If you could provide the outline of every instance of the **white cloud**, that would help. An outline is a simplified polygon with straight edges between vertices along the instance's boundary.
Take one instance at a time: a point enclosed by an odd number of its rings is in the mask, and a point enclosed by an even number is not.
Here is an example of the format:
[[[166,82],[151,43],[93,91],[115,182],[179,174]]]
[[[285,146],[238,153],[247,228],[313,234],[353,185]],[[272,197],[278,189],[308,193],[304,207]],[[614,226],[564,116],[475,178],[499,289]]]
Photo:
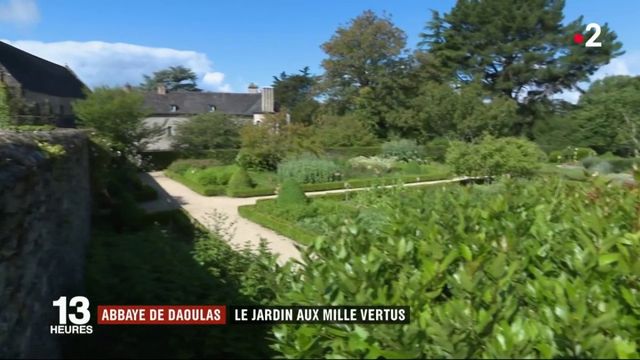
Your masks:
[[[110,43],[98,41],[81,42],[69,41],[45,43],[38,41],[13,41],[1,40],[28,52],[61,65],[68,65],[78,76],[83,82],[92,87],[103,85],[119,86],[126,84],[137,85],[143,80],[143,74],[151,74],[155,71],[172,66],[182,65],[192,69],[198,75],[200,87],[206,90],[230,90],[230,85],[224,83],[224,73],[214,71],[212,62],[206,54],[200,52],[162,48],[149,47],[124,43]]]
[[[5,0],[0,2],[0,22],[7,23],[11,23],[20,26],[25,26],[32,25],[38,22],[40,18],[39,10],[35,0]]]
[[[610,61],[610,63],[602,67],[590,78],[592,82],[608,76],[624,75],[631,76],[636,76],[640,75],[640,51],[628,53],[623,55]],[[566,91],[554,97],[565,100],[575,104],[579,101],[580,93],[577,91]],[[586,89],[588,88],[589,84],[581,84],[581,88]]]

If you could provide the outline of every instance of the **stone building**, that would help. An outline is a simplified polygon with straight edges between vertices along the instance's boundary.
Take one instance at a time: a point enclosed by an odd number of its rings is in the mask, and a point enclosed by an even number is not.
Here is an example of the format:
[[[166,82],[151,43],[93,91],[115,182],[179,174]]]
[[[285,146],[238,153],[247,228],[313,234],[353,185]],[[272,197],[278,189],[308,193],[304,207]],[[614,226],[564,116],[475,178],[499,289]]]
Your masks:
[[[144,93],[145,107],[153,113],[144,121],[147,126],[159,126],[165,131],[146,147],[148,151],[168,151],[173,149],[173,137],[179,124],[186,121],[192,116],[205,113],[220,112],[231,116],[231,121],[248,122],[255,124],[262,122],[265,114],[274,113],[274,95],[273,88],[266,87],[259,90],[255,84],[251,84],[246,93],[200,92],[168,92],[164,86],[158,86],[157,91]]]
[[[10,94],[12,110],[20,124],[43,124],[48,123],[63,127],[74,127],[74,118],[71,105],[75,100],[84,98],[87,87],[78,78],[69,67],[58,65],[21,50],[5,43],[0,41],[0,79],[8,88]]]

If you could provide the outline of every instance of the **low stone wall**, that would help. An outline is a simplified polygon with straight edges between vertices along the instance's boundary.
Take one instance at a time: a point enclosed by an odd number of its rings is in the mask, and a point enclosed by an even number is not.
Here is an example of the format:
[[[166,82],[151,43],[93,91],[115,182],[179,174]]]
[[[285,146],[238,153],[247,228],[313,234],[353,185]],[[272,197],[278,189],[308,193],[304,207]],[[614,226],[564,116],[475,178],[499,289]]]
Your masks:
[[[60,357],[60,336],[49,335],[49,326],[58,323],[57,308],[53,308],[52,302],[61,296],[74,296],[83,294],[83,283],[85,254],[90,236],[90,195],[88,139],[87,134],[77,130],[57,130],[48,132],[18,133],[0,131],[0,358]]]

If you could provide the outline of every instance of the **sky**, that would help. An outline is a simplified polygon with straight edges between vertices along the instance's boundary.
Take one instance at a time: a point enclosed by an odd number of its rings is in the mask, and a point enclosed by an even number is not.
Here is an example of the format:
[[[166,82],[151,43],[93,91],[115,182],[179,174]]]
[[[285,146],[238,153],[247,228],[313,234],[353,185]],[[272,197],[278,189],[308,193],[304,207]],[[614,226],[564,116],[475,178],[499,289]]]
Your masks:
[[[180,65],[191,67],[197,74],[201,88],[212,91],[245,92],[249,83],[254,82],[260,86],[271,86],[274,76],[282,72],[293,73],[308,65],[313,73],[322,73],[321,62],[325,55],[319,46],[331,38],[337,28],[368,9],[391,15],[392,21],[408,34],[408,48],[415,48],[425,24],[431,17],[431,9],[446,13],[454,6],[455,0],[327,0],[317,1],[297,0],[237,0],[233,1],[191,0],[174,1],[162,0],[0,0],[0,39],[53,62],[70,66],[84,82],[93,87],[103,85],[116,86],[141,83],[142,76],[169,66]],[[623,43],[626,54],[614,60],[595,74],[594,79],[610,75],[640,75],[640,39],[636,35],[636,19],[640,11],[640,0],[567,0],[565,20],[572,20],[583,14],[585,22],[608,23]],[[578,93],[566,93],[562,96],[575,102]]]

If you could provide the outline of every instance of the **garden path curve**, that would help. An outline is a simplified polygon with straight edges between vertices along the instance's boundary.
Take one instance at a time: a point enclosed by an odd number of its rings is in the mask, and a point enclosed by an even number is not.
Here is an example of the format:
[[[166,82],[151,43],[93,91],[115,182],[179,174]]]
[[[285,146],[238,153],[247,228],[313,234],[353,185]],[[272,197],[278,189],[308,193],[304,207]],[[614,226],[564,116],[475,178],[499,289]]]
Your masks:
[[[293,240],[280,235],[273,231],[250,221],[240,216],[237,210],[239,206],[253,204],[260,199],[274,198],[276,196],[265,196],[246,198],[233,198],[225,196],[203,196],[193,191],[186,186],[165,176],[163,172],[159,171],[141,175],[142,181],[156,189],[159,195],[158,200],[143,203],[142,207],[148,212],[154,212],[182,208],[198,221],[210,230],[215,230],[221,223],[211,218],[213,213],[221,214],[225,217],[228,224],[233,224],[235,229],[230,235],[228,239],[232,246],[242,246],[248,243],[252,248],[257,246],[262,238],[266,239],[271,251],[279,255],[278,261],[282,263],[292,258],[300,260],[300,253]],[[403,186],[413,186],[461,181],[468,178],[457,178],[453,179],[406,184]],[[342,189],[336,190],[313,192],[306,193],[312,195],[317,195],[355,191],[363,189]]]

